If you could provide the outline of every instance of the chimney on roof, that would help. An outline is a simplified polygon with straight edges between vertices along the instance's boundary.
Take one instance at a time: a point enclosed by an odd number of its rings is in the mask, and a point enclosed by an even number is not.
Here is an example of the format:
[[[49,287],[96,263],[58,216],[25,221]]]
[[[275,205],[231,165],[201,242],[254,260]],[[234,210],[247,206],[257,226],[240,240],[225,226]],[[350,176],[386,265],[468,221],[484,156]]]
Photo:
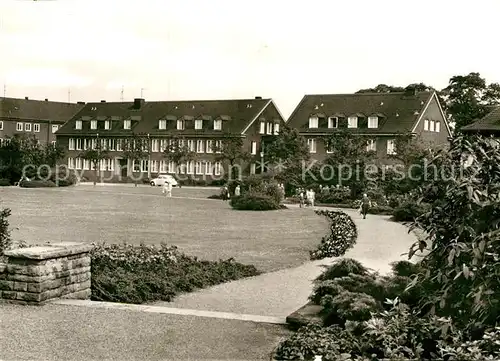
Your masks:
[[[45,98],[44,101],[48,102],[48,98]]]
[[[86,103],[82,101],[78,101],[77,104],[83,105],[87,104]]]
[[[144,105],[145,101],[143,98],[135,98],[134,101],[134,109],[139,109]]]
[[[29,98],[27,97],[25,97],[25,100],[29,100]]]
[[[101,100],[101,103],[106,103],[106,100]]]
[[[260,96],[255,96],[255,99],[262,99],[262,97]]]

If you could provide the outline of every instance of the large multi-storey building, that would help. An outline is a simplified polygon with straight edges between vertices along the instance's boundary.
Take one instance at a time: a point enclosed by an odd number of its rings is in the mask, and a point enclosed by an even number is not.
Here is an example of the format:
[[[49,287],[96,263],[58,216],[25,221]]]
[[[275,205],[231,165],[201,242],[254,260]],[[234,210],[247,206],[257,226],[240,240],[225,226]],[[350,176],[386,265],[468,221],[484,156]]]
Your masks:
[[[186,101],[156,101],[148,102],[143,99],[136,99],[132,102],[108,102],[88,103],[57,132],[57,143],[67,150],[66,157],[62,162],[89,180],[95,177],[93,163],[81,157],[85,150],[100,144],[106,149],[107,159],[102,159],[98,168],[104,181],[115,182],[154,176],[160,173],[182,174],[197,179],[209,180],[222,177],[225,169],[215,152],[223,138],[229,136],[242,138],[244,149],[255,158],[246,163],[242,173],[258,173],[262,135],[276,134],[284,120],[280,112],[272,100],[258,97],[253,99],[233,100]],[[166,159],[164,152],[174,137],[180,138],[196,156],[194,160],[189,160],[178,165]],[[150,152],[147,159],[135,160],[127,159],[123,149],[126,140],[132,138],[136,134],[147,138]]]
[[[0,97],[0,142],[2,143],[16,135],[33,135],[43,144],[52,143],[56,141],[55,133],[62,125],[84,107],[84,103],[68,103],[48,101],[48,98],[43,101],[25,98],[23,99]]]
[[[395,139],[398,134],[413,134],[419,141],[424,142],[431,147],[447,146],[452,134],[446,117],[441,107],[436,92],[424,92],[408,91],[409,92],[341,94],[333,95],[305,95],[290,117],[287,123],[290,127],[299,129],[300,134],[307,139],[312,159],[323,160],[328,154],[326,138],[342,130],[369,137],[366,150],[376,151],[378,163],[389,165],[394,162],[388,155],[395,153]]]

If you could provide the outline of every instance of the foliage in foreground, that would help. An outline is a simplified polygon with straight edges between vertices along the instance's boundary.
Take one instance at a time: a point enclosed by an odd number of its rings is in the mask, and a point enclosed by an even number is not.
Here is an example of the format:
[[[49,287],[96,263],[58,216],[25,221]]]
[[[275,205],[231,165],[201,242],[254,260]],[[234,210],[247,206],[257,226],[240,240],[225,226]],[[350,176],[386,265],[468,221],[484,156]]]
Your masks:
[[[0,256],[2,256],[6,250],[10,247],[12,243],[12,238],[11,240],[9,225],[8,218],[11,214],[11,210],[9,208],[5,208],[0,211]]]
[[[424,284],[429,290],[421,306],[440,316],[450,317],[460,326],[472,331],[490,326],[495,326],[500,318],[500,300],[497,295],[500,285],[500,152],[497,142],[481,137],[459,137],[454,140],[449,152],[439,152],[428,167],[438,167],[445,176],[430,180],[420,191],[420,201],[431,201],[431,209],[417,219],[414,225],[430,235],[431,251],[421,262],[425,270],[411,284],[416,286]],[[469,158],[468,167],[463,164],[465,158]]]
[[[329,257],[339,257],[344,255],[347,250],[353,247],[356,242],[357,236],[357,229],[355,224],[351,218],[346,213],[339,211],[329,211],[317,210],[316,214],[324,216],[328,218],[330,222],[330,234],[322,238],[321,242],[317,250],[310,252],[310,257],[312,260],[321,259]]]
[[[449,361],[498,360],[500,356],[500,328],[489,331],[476,341],[466,341],[460,331],[451,327],[448,320],[435,317],[429,318],[423,318],[409,310],[406,306],[396,302],[389,302],[392,306],[390,310],[375,314],[369,321],[349,321],[344,328],[337,325],[327,327],[311,324],[303,327],[291,337],[280,344],[277,349],[274,356],[275,360],[313,360],[315,355],[321,355],[324,361],[361,361],[384,360],[401,361],[414,360],[429,361],[444,360]]]
[[[235,262],[231,259],[216,262],[199,260],[195,257],[191,257],[183,254],[174,246],[167,246],[163,244],[159,247],[148,245],[133,246],[125,244],[117,245],[97,244],[91,253],[92,261],[92,300],[102,301],[132,303],[136,304],[155,301],[169,301],[178,294],[246,277],[258,275],[259,271],[253,265],[245,265]]]

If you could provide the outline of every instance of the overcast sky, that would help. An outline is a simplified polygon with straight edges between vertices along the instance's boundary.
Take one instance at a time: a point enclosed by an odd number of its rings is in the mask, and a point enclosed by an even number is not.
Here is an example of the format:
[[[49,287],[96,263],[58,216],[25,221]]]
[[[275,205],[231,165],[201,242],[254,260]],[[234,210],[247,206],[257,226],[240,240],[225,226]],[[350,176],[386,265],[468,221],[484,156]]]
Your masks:
[[[498,55],[500,0],[433,0],[405,1],[400,0],[298,1],[253,0],[249,1],[225,0],[0,0],[0,82],[6,85],[6,96],[67,101],[70,88],[70,101],[119,101],[124,85],[124,100],[130,100],[141,95],[148,100],[205,99],[272,97],[287,117],[305,93],[348,93],[382,83],[404,86],[413,82],[424,82],[437,88],[446,87],[450,76],[477,71],[490,82],[500,82],[500,68]]]

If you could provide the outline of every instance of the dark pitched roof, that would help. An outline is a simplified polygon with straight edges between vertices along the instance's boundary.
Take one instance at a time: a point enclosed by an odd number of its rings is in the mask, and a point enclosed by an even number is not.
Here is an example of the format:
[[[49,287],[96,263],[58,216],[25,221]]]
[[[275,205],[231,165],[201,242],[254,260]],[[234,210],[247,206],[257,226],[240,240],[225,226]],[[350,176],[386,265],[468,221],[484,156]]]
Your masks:
[[[466,132],[485,131],[500,131],[500,105],[492,108],[493,110],[484,117],[478,120],[473,123],[463,127],[461,130]]]
[[[222,132],[228,132],[240,134],[266,107],[270,103],[271,99],[243,99],[239,100],[169,101],[160,101],[144,102],[139,110],[134,107],[134,102],[116,103],[112,102],[100,103],[89,103],[64,126],[58,130],[57,135],[76,135],[95,134],[96,130],[90,130],[90,120],[97,120],[97,116],[105,116],[112,120],[112,130],[104,130],[104,122],[98,122],[98,130],[110,135],[124,135],[133,133],[147,133],[153,135],[161,135],[182,134],[187,136],[202,134],[218,134],[222,133],[213,129],[213,122],[218,119],[222,120]],[[186,129],[177,131],[176,127],[178,118],[186,121]],[[203,130],[194,130],[194,123],[195,119],[203,119]],[[132,130],[123,129],[124,119],[132,119]],[[75,130],[75,124],[76,120],[83,120],[83,130]],[[167,130],[159,129],[159,120],[167,120]]]
[[[352,130],[357,132],[382,133],[390,133],[407,132],[412,130],[433,93],[431,92],[419,92],[412,95],[402,92],[395,92],[393,93],[369,93],[347,94],[315,95],[305,95],[290,117],[287,123],[291,126],[297,128],[302,132],[319,132],[328,131],[328,128],[308,129],[308,125],[309,117],[314,114],[323,113],[326,117],[373,116],[379,116],[379,129],[370,129],[356,128]]]
[[[34,100],[28,99],[6,98],[0,98],[0,118],[7,119],[50,121],[55,121],[64,122],[70,119],[80,110],[84,107],[84,104],[80,104],[59,102]]]

